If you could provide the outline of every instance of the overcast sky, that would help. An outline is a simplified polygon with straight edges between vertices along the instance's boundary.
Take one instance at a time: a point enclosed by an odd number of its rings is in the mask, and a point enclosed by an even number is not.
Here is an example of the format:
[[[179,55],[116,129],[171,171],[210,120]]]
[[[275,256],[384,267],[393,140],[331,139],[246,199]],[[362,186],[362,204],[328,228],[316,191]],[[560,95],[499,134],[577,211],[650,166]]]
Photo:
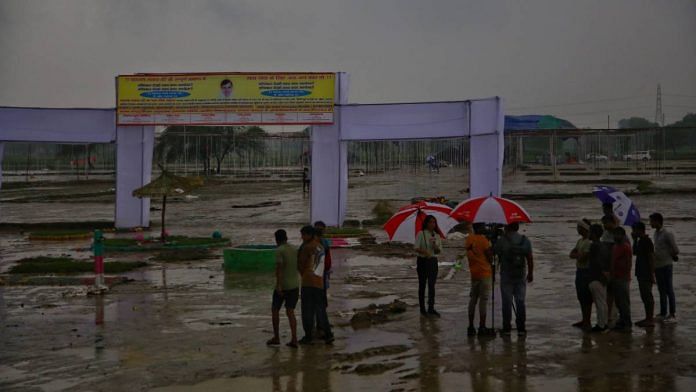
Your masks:
[[[114,75],[141,72],[254,71],[344,71],[351,74],[350,101],[361,103],[468,99],[498,95],[504,97],[509,114],[552,114],[567,118],[579,126],[605,127],[608,113],[613,122],[630,114],[654,118],[656,86],[661,82],[666,122],[673,122],[689,111],[696,112],[696,0],[525,0],[296,0],[194,1],[0,0],[0,106],[114,107]]]

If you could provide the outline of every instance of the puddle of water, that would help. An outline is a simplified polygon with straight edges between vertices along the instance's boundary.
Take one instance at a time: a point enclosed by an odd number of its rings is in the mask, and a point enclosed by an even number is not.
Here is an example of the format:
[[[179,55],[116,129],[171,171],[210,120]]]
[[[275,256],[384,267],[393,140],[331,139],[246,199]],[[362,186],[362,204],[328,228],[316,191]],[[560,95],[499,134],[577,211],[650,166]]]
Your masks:
[[[250,391],[285,391],[289,392],[302,391],[322,392],[335,391],[389,391],[394,387],[390,381],[381,376],[362,376],[350,374],[331,373],[327,371],[320,373],[312,371],[291,376],[261,378],[251,377],[218,378],[191,385],[179,385],[156,388],[152,389],[153,392],[185,392]]]

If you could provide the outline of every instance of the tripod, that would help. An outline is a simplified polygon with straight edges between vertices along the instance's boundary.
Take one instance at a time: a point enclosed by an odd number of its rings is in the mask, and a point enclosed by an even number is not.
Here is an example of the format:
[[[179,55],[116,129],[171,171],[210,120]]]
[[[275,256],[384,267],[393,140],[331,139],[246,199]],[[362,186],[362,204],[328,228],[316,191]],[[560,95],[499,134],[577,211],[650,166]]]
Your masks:
[[[491,304],[491,322],[492,326],[491,329],[494,335],[495,333],[495,291],[496,269],[496,261],[497,257],[494,253],[491,263],[492,271]]]

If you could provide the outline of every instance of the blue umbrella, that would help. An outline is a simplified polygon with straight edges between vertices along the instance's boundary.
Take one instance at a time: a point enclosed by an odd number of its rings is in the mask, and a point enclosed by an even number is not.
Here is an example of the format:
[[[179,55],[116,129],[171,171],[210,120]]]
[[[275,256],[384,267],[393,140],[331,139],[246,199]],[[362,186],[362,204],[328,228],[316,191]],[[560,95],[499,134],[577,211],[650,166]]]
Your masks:
[[[593,193],[602,203],[612,203],[614,213],[618,218],[622,226],[631,226],[635,223],[640,221],[640,214],[634,203],[622,192],[612,187],[606,186],[595,186]]]

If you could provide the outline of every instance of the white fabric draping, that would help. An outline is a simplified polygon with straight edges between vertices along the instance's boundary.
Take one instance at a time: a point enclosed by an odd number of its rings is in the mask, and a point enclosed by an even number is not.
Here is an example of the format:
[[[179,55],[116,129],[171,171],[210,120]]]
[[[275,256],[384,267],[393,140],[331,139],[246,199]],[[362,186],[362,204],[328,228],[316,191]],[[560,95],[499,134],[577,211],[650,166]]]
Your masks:
[[[502,187],[502,169],[504,149],[503,129],[504,123],[501,98],[496,97],[488,99],[452,102],[361,105],[339,105],[335,107],[335,124],[312,127],[312,174],[311,221],[321,220],[330,225],[342,225],[345,216],[347,200],[348,186],[346,143],[350,141],[371,140],[386,140],[470,137],[470,196],[500,195]]]
[[[116,137],[115,116],[115,109],[68,109],[0,107],[0,141],[27,142],[80,143],[109,143],[114,142]]]
[[[458,102],[422,103],[388,104],[364,105],[348,105],[335,108],[341,112],[340,121],[340,133],[342,141],[369,140],[387,140],[462,137],[468,135],[468,104],[465,100]]]
[[[152,167],[152,159],[154,144],[154,127],[148,126],[130,126],[126,127],[118,127],[117,131],[116,182],[116,201],[115,222],[116,228],[149,227],[150,215],[150,199],[132,197],[132,191],[150,183]]]

